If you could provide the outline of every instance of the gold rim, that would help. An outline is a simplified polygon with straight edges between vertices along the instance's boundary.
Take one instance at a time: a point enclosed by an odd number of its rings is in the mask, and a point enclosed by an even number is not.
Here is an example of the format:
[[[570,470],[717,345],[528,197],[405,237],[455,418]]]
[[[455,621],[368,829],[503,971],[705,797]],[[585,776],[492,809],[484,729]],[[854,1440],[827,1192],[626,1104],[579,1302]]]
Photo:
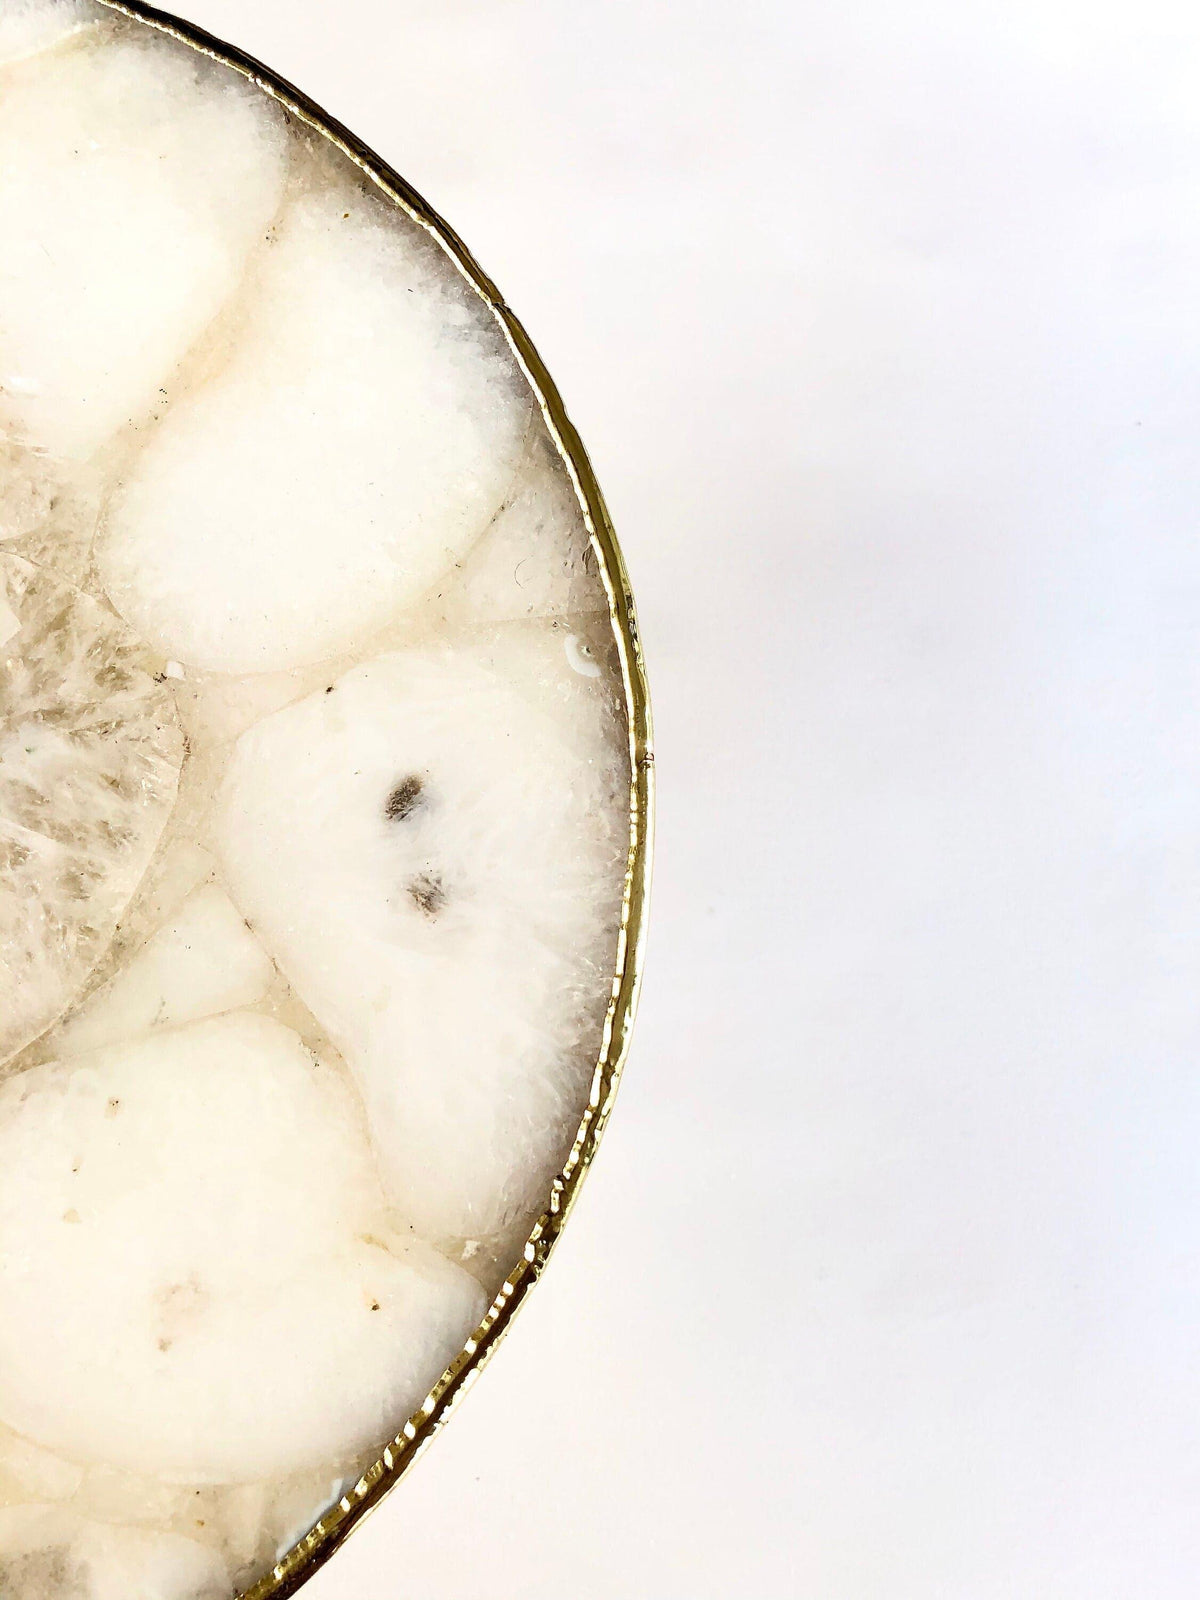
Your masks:
[[[107,8],[159,30],[235,70],[280,102],[288,112],[326,137],[435,240],[491,310],[531,386],[556,445],[572,477],[606,589],[626,699],[631,770],[629,850],[613,989],[588,1102],[569,1157],[522,1251],[477,1330],[420,1407],[356,1483],[240,1600],[285,1600],[328,1560],[360,1520],[384,1498],[413,1464],[493,1355],[528,1293],[541,1275],[565,1224],[609,1118],[628,1048],[641,980],[652,847],[654,775],[651,715],[641,642],[628,575],[605,502],[585,450],[556,387],[527,333],[456,233],[398,173],[308,97],[259,62],[188,23],[133,0],[99,0]]]

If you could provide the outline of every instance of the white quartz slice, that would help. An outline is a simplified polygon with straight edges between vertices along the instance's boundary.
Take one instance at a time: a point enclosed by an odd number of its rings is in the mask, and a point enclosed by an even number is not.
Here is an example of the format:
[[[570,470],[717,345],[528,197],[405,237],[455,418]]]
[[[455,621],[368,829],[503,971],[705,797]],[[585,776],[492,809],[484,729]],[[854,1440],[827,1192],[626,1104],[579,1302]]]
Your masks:
[[[112,16],[111,12],[89,0],[5,0],[0,15],[0,67],[25,58],[65,41],[84,29]]]
[[[443,626],[455,629],[607,611],[607,600],[577,494],[566,467],[547,437],[538,443],[506,502],[473,548],[431,597],[431,610]]]
[[[173,700],[151,671],[139,644],[111,612],[43,569],[10,554],[0,554],[0,806],[0,1061],[11,1055],[55,1020],[80,991],[109,942],[150,861],[173,805],[183,752]]]
[[[78,1516],[67,1508],[34,1504],[0,1511],[0,1594],[7,1600],[228,1600],[232,1586],[227,1565],[218,1552],[180,1534],[116,1526]]]
[[[266,995],[274,972],[273,965],[226,894],[218,885],[209,883],[192,893],[172,920],[156,932],[106,986],[75,1011],[54,1036],[53,1049],[59,1057],[74,1055],[166,1026],[172,1026],[255,1004]]]
[[[281,114],[270,99],[231,71],[216,67],[197,52],[138,27],[95,48],[76,47],[44,53],[6,69],[0,95],[0,435],[55,457],[83,460],[122,425],[143,420],[174,390],[176,365],[235,291],[252,245],[263,238],[280,201],[286,141]],[[30,25],[69,14],[29,11]],[[14,482],[4,493],[29,492]]]
[[[320,1064],[289,1030],[264,1017],[245,1013],[216,1018],[87,1056],[32,1069],[0,1086],[0,1421],[50,1450],[181,1483],[245,1482],[285,1474],[358,1452],[396,1431],[460,1347],[485,1308],[482,1292],[467,1274],[415,1243],[401,1253],[384,1247],[388,1228],[355,1102],[336,1072]]]
[[[393,654],[357,668],[322,692],[274,714],[245,733],[236,747],[215,826],[229,889],[288,977],[350,1062],[364,1095],[381,1171],[401,1212],[427,1237],[440,1241],[493,1239],[548,1194],[550,1176],[565,1157],[595,1061],[614,957],[624,843],[619,802],[622,768],[607,735],[602,692],[591,677],[575,680],[595,698],[566,720],[554,710],[554,680],[544,673],[540,636],[509,643],[526,675],[497,669],[482,649],[435,649]],[[549,655],[569,675],[560,644]]]
[[[0,1600],[226,1600],[249,1589],[376,1461],[473,1336],[570,1149],[594,1078],[614,983],[629,839],[628,725],[604,579],[579,492],[501,320],[445,247],[336,145],[234,68],[96,0],[0,0]]]
[[[141,634],[183,664],[234,673],[280,669],[333,656],[362,641],[419,598],[473,544],[503,500],[521,457],[532,402],[487,307],[418,227],[342,180],[298,201],[285,219],[264,263],[234,357],[208,385],[172,406],[111,506],[98,551],[101,577],[114,604]]]
[[[58,1501],[72,1498],[79,1490],[85,1478],[85,1469],[80,1465],[52,1454],[11,1432],[0,1428],[0,1505],[32,1501]]]

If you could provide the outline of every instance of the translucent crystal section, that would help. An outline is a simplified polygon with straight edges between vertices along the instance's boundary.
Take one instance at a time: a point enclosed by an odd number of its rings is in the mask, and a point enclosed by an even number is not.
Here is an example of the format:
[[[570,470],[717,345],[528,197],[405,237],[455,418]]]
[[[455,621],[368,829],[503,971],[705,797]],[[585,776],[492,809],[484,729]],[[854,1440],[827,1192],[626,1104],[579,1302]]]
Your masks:
[[[0,554],[0,1061],[44,1030],[80,993],[138,887],[173,807],[184,744],[172,696],[154,674],[143,646],[105,606],[62,581],[54,573],[15,556]]]

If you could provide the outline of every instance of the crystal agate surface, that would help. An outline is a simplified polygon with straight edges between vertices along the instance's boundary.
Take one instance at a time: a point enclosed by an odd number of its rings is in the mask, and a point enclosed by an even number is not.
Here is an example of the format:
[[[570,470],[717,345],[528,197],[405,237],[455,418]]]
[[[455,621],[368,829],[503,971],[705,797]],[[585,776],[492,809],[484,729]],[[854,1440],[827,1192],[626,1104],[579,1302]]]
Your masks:
[[[626,721],[605,592],[572,482],[499,325],[435,239],[380,193],[343,153],[230,68],[98,5],[7,0],[0,14],[0,1406],[0,1595],[12,1600],[212,1600],[253,1584],[398,1432],[478,1325],[569,1151],[599,1055],[616,960],[629,819]]]

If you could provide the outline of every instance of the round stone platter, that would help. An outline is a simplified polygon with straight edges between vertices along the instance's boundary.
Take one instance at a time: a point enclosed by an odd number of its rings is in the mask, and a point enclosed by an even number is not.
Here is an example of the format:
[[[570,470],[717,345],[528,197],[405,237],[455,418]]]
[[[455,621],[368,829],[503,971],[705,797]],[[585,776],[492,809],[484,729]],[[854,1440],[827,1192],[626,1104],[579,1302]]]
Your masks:
[[[643,668],[625,571],[587,458],[530,340],[458,240],[400,178],[296,90],[185,23],[107,0],[5,0],[0,16],[0,1564],[4,1600],[263,1600],[292,1593],[402,1474],[493,1351],[556,1240],[609,1113],[634,1011],[645,906],[652,768]]]

